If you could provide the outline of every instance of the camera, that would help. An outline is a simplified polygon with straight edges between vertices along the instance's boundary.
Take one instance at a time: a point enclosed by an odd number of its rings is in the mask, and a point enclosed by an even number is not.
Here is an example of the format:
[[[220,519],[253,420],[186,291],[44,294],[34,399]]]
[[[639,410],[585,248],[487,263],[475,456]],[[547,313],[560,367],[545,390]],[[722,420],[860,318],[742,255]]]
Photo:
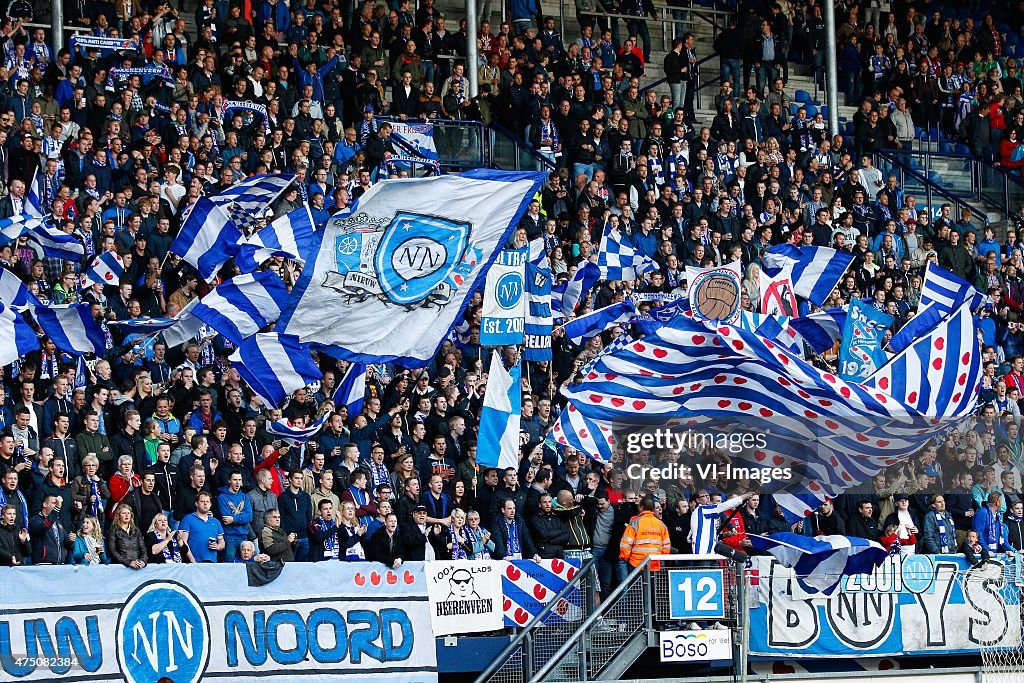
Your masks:
[[[745,564],[748,559],[747,553],[736,549],[722,542],[717,542],[714,547],[714,552],[736,563]]]

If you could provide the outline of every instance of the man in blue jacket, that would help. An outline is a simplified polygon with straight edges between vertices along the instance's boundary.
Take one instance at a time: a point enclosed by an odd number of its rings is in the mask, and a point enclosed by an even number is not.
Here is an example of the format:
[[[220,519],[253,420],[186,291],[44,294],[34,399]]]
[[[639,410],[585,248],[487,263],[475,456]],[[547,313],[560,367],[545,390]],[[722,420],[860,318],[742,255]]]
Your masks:
[[[251,499],[241,490],[243,478],[241,472],[235,471],[229,477],[227,487],[221,488],[218,498],[219,509],[222,515],[221,520],[224,526],[225,544],[222,561],[231,563],[237,557],[239,547],[243,541],[247,540],[250,532],[250,525],[253,516]]]
[[[977,532],[981,545],[992,553],[1009,552],[1015,551],[1007,542],[1005,528],[1002,521],[1002,516],[1000,512],[1003,502],[1003,494],[995,490],[988,494],[986,504],[975,514],[973,522],[973,530]]]
[[[290,473],[288,479],[288,486],[278,497],[278,508],[281,514],[281,527],[285,535],[294,533],[298,536],[294,550],[294,560],[302,562],[307,561],[309,554],[309,540],[307,536],[307,527],[313,516],[311,498],[302,488],[303,474],[301,470],[295,470]]]

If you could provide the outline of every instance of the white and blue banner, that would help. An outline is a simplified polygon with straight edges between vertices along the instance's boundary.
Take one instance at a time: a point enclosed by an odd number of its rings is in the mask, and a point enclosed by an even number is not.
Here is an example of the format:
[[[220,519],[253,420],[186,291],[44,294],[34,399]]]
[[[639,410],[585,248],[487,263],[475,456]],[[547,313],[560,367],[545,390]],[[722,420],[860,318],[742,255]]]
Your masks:
[[[379,564],[334,562],[287,563],[278,578],[265,586],[248,586],[246,564],[195,565],[163,564],[136,571],[118,565],[86,567],[9,568],[0,584],[0,601],[4,606],[0,652],[4,680],[46,680],[154,682],[164,677],[177,683],[224,680],[254,683],[272,680],[302,681],[343,680],[374,683],[437,683],[437,662],[423,563],[411,562],[394,571]]]
[[[975,654],[984,642],[1015,649],[1021,642],[1019,587],[1012,585],[1013,572],[995,564],[972,569],[961,555],[911,555],[891,556],[871,574],[843,576],[842,589],[827,599],[802,593],[792,571],[770,557],[750,557],[755,580],[750,613],[750,653],[763,657],[854,658],[913,655]]]
[[[565,335],[573,344],[581,345],[593,337],[616,325],[622,325],[635,316],[637,312],[635,304],[632,300],[627,299],[621,302],[607,306],[576,318],[566,323],[563,328]]]
[[[20,314],[13,309],[0,303],[0,366],[4,366],[17,361],[22,357],[40,347],[36,334]]]
[[[365,400],[366,388],[366,378],[367,366],[361,363],[352,363],[345,374],[338,383],[332,399],[336,410],[343,406],[347,409],[350,421],[362,412]]]
[[[292,293],[276,329],[307,342],[343,347],[340,354],[348,360],[370,364],[397,361],[408,367],[425,367],[446,339],[508,239],[546,176],[538,172],[506,172],[480,169],[457,175],[385,181],[375,185],[348,210],[333,217],[325,229],[316,233],[311,257]]]
[[[59,349],[74,355],[92,354],[103,356],[109,347],[109,340],[98,322],[93,318],[90,304],[80,303],[49,306],[41,306],[35,309],[34,315],[40,327]]]
[[[241,243],[239,251],[235,258],[235,263],[243,274],[254,271],[265,261],[273,257],[279,256],[304,262],[313,238],[314,229],[313,220],[308,206],[304,205],[299,208],[278,218],[252,235],[249,239]]]
[[[440,159],[434,141],[434,127],[432,122],[415,122],[387,119],[392,125],[392,135],[396,135],[419,153],[424,158],[436,161]]]
[[[526,266],[526,300],[527,306],[524,329],[524,338],[523,359],[527,361],[548,361],[552,360],[551,337],[553,326],[552,299],[551,295],[552,281],[550,268],[529,262]]]
[[[237,110],[242,110],[248,113],[244,115],[251,118],[254,114],[262,117],[264,132],[270,132],[270,124],[267,110],[265,105],[250,101],[224,100],[220,106],[219,115],[223,122],[229,114]]]
[[[69,41],[72,63],[80,51],[84,54],[88,49],[95,49],[99,51],[99,56],[104,58],[119,50],[133,50],[138,51],[141,47],[131,38],[109,37],[79,34],[70,37]]]
[[[480,331],[480,344],[484,346],[511,345],[523,344],[526,306],[525,272],[527,253],[525,249],[503,251],[496,262],[487,273],[483,297],[483,304]]]
[[[192,314],[212,327],[237,346],[242,344],[243,340],[259,331],[276,320],[287,297],[287,288],[279,276],[270,270],[255,273],[238,275],[214,288],[192,308]]]
[[[853,298],[849,304],[839,356],[840,377],[847,381],[863,381],[885,364],[887,357],[883,349],[883,338],[886,331],[893,322],[893,318],[857,298]]]
[[[854,258],[852,254],[822,246],[800,246],[789,244],[782,244],[771,248],[763,255],[764,271],[773,278],[788,266],[792,269],[792,286],[797,295],[808,300],[814,305],[821,306],[839,283]]]
[[[293,335],[274,333],[254,334],[246,339],[229,358],[241,377],[260,398],[270,405],[279,406],[297,390],[322,377],[322,373],[311,358],[308,346],[303,344]]]
[[[522,402],[521,375],[521,367],[518,362],[510,371],[505,369],[500,353],[492,350],[492,355],[483,405],[480,415],[480,424],[478,438],[478,462],[480,467],[519,468],[519,438]]]
[[[140,76],[143,85],[147,85],[157,78],[162,79],[165,85],[173,86],[173,76],[170,68],[166,64],[162,66],[155,66],[114,68],[109,71],[105,87],[109,91],[122,90],[132,76]]]
[[[41,305],[40,301],[28,289],[24,282],[12,271],[2,268],[0,272],[0,302],[16,309],[21,310],[28,308],[34,308]]]

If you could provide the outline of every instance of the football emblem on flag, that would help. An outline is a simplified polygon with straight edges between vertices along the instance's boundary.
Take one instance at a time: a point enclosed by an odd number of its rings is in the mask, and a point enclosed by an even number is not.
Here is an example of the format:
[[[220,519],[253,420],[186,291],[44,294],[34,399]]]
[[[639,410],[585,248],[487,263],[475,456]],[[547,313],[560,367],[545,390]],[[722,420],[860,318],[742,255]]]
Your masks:
[[[691,309],[695,316],[709,320],[728,322],[735,320],[740,312],[740,279],[733,270],[724,268],[719,268],[701,272],[691,282],[689,296]]]

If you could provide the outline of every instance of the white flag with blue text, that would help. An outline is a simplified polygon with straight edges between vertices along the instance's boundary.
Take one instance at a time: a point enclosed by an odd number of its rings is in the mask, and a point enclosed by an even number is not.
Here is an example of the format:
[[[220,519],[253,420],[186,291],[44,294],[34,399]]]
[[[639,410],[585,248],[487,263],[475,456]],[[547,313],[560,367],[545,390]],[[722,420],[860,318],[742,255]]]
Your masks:
[[[522,400],[521,377],[521,368],[519,362],[509,371],[505,370],[499,351],[493,351],[487,382],[484,400],[480,415],[477,461],[480,467],[519,468],[519,438]]]
[[[368,364],[396,361],[410,368],[427,365],[440,345],[451,331],[473,292],[477,289],[543,181],[544,173],[495,171],[480,169],[457,175],[384,181],[371,187],[350,210],[333,217],[325,229],[316,233],[310,258],[275,329],[298,337],[304,342],[343,347],[344,359]]]
[[[501,253],[498,260],[488,271],[485,282],[480,330],[480,343],[485,346],[507,345],[512,344],[519,345],[523,343],[526,308],[525,267],[527,254],[525,250],[506,250]]]

